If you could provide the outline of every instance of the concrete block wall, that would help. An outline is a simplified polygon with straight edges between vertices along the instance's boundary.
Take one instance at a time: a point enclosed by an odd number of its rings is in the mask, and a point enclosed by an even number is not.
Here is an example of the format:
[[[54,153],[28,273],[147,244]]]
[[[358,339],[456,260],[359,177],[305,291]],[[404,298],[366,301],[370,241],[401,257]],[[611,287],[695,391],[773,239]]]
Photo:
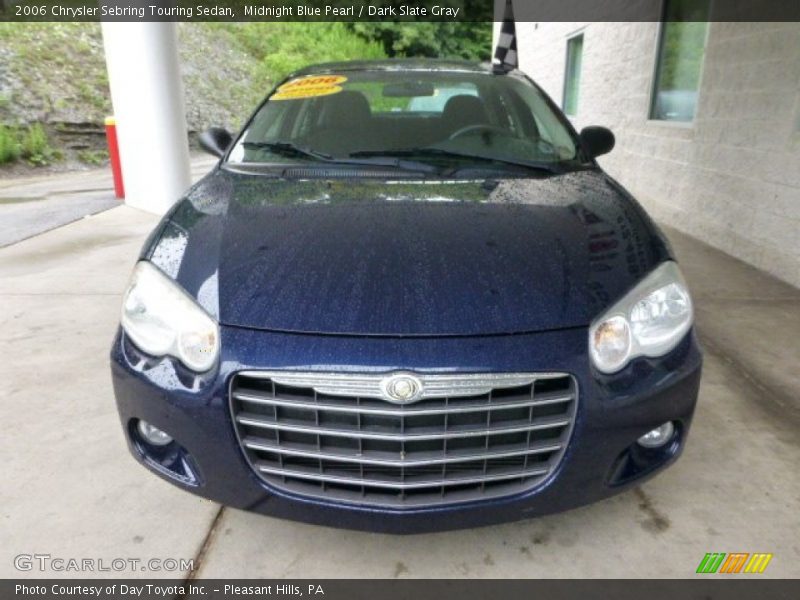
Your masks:
[[[648,120],[656,60],[659,23],[517,23],[520,67],[537,81],[558,104],[562,103],[567,39],[577,33],[584,33],[583,60],[577,113],[572,119],[577,129],[590,124],[610,126],[617,138],[617,149],[600,161],[604,168],[630,190],[657,219],[701,239],[800,288],[800,23],[710,23],[695,120],[691,123],[674,123]]]

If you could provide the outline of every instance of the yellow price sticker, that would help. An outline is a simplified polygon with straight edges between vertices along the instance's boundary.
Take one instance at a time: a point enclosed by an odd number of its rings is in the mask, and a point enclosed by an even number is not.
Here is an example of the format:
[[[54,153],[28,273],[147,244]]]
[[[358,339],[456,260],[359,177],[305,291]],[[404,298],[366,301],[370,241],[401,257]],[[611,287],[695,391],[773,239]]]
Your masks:
[[[330,95],[342,91],[341,84],[347,81],[347,77],[338,75],[324,75],[320,76],[311,76],[293,80],[282,85],[277,90],[270,100],[283,100],[300,99]]]

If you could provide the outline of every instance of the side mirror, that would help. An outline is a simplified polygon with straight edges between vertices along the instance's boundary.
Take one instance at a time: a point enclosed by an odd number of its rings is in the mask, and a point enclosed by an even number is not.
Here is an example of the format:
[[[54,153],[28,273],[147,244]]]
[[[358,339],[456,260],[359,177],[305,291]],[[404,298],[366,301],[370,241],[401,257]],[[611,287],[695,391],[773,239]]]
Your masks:
[[[607,128],[599,126],[590,126],[582,129],[579,136],[584,148],[589,154],[591,159],[608,153],[615,147],[615,135]]]
[[[233,135],[224,128],[212,127],[200,134],[199,139],[199,143],[202,149],[210,154],[222,158],[233,140]]]

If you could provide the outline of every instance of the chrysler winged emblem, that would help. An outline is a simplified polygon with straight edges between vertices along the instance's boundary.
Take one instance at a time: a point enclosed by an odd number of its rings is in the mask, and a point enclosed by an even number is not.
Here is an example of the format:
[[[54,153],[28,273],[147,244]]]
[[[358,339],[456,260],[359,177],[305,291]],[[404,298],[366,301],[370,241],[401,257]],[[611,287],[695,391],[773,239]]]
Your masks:
[[[421,398],[423,391],[423,384],[421,380],[412,374],[408,373],[397,373],[383,379],[380,385],[384,399],[397,404],[405,404],[413,402]]]

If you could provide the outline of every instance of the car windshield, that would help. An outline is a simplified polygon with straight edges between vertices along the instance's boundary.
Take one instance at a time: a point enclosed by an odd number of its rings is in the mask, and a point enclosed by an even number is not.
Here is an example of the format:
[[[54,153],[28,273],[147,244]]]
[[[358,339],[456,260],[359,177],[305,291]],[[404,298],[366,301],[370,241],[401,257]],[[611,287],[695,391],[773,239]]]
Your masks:
[[[573,136],[536,87],[523,80],[508,76],[466,71],[399,71],[365,70],[302,76],[288,80],[271,95],[248,125],[229,154],[228,163],[255,163],[281,166],[314,162],[357,164],[444,166],[455,169],[476,167],[556,169],[578,164],[577,148]]]

